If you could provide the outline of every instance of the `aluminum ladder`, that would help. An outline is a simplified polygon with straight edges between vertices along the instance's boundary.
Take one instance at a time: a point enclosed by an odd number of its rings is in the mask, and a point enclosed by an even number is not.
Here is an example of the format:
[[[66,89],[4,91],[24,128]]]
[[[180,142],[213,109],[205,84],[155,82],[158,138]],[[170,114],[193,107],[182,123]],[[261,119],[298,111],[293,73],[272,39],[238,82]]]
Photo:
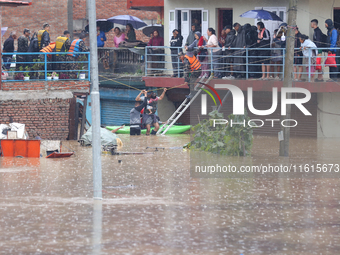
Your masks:
[[[167,132],[177,121],[183,114],[191,104],[198,96],[201,92],[202,90],[199,88],[204,88],[204,84],[211,82],[209,81],[213,78],[212,74],[204,83],[203,80],[207,78],[205,74],[196,85],[194,88],[194,91],[197,91],[193,97],[191,98],[190,96],[190,99],[186,98],[173,114],[167,121],[167,126],[166,124],[159,128],[157,134],[165,135]],[[190,92],[189,97],[191,94]]]

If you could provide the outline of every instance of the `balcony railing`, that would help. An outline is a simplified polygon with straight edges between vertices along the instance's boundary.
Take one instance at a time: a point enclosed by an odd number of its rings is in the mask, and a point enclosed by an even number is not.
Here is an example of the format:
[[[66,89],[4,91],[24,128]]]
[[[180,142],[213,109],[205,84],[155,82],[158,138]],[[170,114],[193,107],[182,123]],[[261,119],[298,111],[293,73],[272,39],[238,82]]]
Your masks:
[[[67,52],[35,53],[20,53],[17,52],[13,53],[2,53],[3,63],[2,61],[3,69],[2,82],[27,81],[32,81],[65,80],[90,80],[90,74],[89,70],[90,60],[90,56],[89,52],[85,52],[71,53]],[[74,57],[67,54],[73,54],[78,55],[78,57]]]
[[[197,55],[202,67],[202,72],[211,73],[216,77],[226,79],[232,79],[236,77],[243,79],[254,79],[262,76],[262,63],[264,62],[266,66],[270,66],[269,75],[278,80],[283,80],[286,48],[234,48],[230,49],[214,48],[207,48],[207,55]],[[166,76],[181,77],[183,74],[183,66],[178,57],[178,53],[185,50],[181,47],[175,47],[161,46],[149,46],[145,48],[145,72],[146,76]],[[299,72],[298,68],[294,73],[298,78],[301,73],[308,82],[313,81],[313,76],[317,77],[316,67],[323,71],[322,74],[329,74],[331,78],[340,74],[339,69],[333,69],[326,72],[323,67],[330,65],[324,63],[327,58],[340,62],[340,56],[330,57],[323,53],[316,56],[312,54],[313,50],[330,50],[326,48],[309,48],[305,50],[308,51],[307,56],[301,56],[296,53],[302,52],[303,49],[296,48],[295,51],[294,61],[302,63],[293,66],[299,66],[306,70]],[[338,51],[340,48],[332,48],[332,51]],[[321,64],[315,64],[318,57]]]

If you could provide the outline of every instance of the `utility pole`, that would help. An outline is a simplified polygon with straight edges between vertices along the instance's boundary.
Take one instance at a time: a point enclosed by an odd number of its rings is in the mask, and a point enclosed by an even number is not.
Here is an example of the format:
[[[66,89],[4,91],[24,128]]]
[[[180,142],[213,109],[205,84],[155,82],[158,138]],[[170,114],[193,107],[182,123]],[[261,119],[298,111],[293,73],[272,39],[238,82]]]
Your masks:
[[[283,87],[288,87],[288,88],[292,87],[293,75],[294,52],[295,40],[295,32],[297,13],[297,4],[298,0],[289,0],[288,21],[288,28],[286,40],[286,48],[285,63],[284,78]],[[281,131],[283,134],[283,139],[280,143],[280,156],[289,157],[289,147],[290,131],[290,127],[281,127]],[[287,119],[291,119],[291,105],[287,103],[286,108],[286,116],[281,117]],[[289,99],[293,96],[289,92],[287,95],[287,99]]]
[[[93,170],[94,199],[102,199],[102,178],[101,155],[101,150],[100,109],[99,81],[98,78],[98,68],[97,45],[96,20],[96,0],[87,0],[87,8],[89,19],[89,28],[90,50],[90,60],[91,82],[91,90],[90,97],[91,95],[92,113],[92,148]]]
[[[70,33],[71,43],[73,39],[73,30],[74,32],[73,25],[73,0],[68,0],[67,6],[68,10],[68,30]]]

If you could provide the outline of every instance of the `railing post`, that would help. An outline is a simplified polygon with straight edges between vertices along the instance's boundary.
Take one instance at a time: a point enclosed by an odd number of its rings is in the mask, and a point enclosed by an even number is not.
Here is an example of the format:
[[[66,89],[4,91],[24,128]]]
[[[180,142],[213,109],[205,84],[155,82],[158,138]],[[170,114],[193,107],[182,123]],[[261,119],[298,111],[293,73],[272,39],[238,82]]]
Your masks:
[[[249,67],[248,64],[249,66],[248,52],[248,48],[246,48],[246,80],[250,79],[249,78]]]
[[[91,58],[90,57],[90,53],[87,53],[88,57],[88,66],[87,71],[88,69],[88,80],[91,81],[91,76],[90,67],[89,69],[90,65]]]
[[[45,82],[47,79],[47,55],[48,54],[44,53],[44,63],[45,61],[44,65],[45,77]]]
[[[145,48],[145,76],[148,76],[147,59],[147,45]]]
[[[180,48],[177,48],[177,65],[178,79],[180,76],[180,60],[178,56],[179,52],[180,52]]]
[[[283,52],[283,61],[282,66],[283,64],[282,69],[282,80],[284,80],[284,76],[285,66],[285,53],[286,49],[284,47]]]
[[[309,51],[308,54],[309,54],[308,57],[308,80],[310,83],[311,79],[311,55],[312,51],[310,47],[308,50]]]
[[[214,74],[213,65],[213,51],[211,48],[210,53],[210,57],[211,55],[210,59],[210,63],[211,67],[210,66],[211,70],[211,75],[216,75]]]

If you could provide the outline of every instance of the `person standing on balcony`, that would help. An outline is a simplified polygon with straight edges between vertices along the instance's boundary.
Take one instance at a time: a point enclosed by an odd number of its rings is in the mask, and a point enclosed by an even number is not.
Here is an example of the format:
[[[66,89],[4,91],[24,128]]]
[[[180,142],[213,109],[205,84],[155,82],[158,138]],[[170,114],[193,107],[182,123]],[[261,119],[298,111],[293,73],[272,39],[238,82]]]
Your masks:
[[[132,42],[136,41],[136,36],[135,31],[132,25],[133,24],[127,23],[126,26],[126,31],[125,40],[128,42]]]
[[[321,30],[318,26],[318,21],[317,19],[313,19],[312,21],[311,19],[311,28],[314,30],[313,35],[313,41],[315,45],[319,48],[327,48],[327,47],[328,46],[323,43],[324,39],[322,38],[327,37],[327,36],[323,34]],[[317,70],[318,74],[318,79],[315,79],[316,82],[322,82],[323,80],[322,70]],[[320,49],[318,51],[318,57],[321,57],[322,53],[322,50]]]
[[[265,48],[270,48],[270,42],[271,38],[270,37],[270,33],[265,27],[263,22],[257,22],[257,27],[259,31],[258,36],[258,40],[257,42],[260,49],[258,54],[260,59],[260,63],[262,64],[262,76],[259,80],[268,80],[270,77],[270,50],[266,50]]]
[[[115,35],[114,38],[114,44],[116,48],[118,48],[120,43],[124,41],[125,39],[125,34],[120,31],[122,30],[118,27],[117,26],[114,30]]]
[[[78,39],[73,40],[70,47],[69,52],[71,54],[67,54],[66,58],[67,64],[67,69],[70,70],[78,70],[80,69],[79,65],[78,60],[81,54],[76,54],[74,53],[83,52],[89,52],[89,48],[85,45],[84,39],[86,38],[86,34],[85,33],[81,33],[80,35],[79,33]],[[70,78],[72,79],[76,79],[79,71],[77,71],[69,73]],[[81,63],[82,67],[87,64],[85,63]],[[87,69],[89,68],[84,68]]]
[[[305,63],[309,63],[309,58],[311,59],[310,62],[310,66],[307,66],[307,73],[309,72],[309,68],[310,68],[311,78],[311,82],[314,82],[314,77],[316,61],[316,57],[318,53],[318,50],[314,49],[310,51],[309,48],[316,48],[316,45],[310,40],[309,40],[308,36],[304,35],[301,35],[300,39],[301,47],[302,52],[305,59]],[[310,53],[311,51],[311,55],[310,57]]]
[[[300,38],[302,34],[299,32],[299,28],[297,26],[295,29],[295,33],[294,58],[294,75],[295,81],[301,81],[301,78],[303,70],[303,54],[301,50],[300,49],[301,45]]]
[[[195,38],[196,25],[194,24],[192,24],[191,29],[187,38],[185,46],[189,46],[190,45],[194,42]]]
[[[178,75],[179,70],[178,55],[179,52],[182,51],[182,48],[179,49],[178,47],[183,47],[182,46],[183,42],[183,38],[180,34],[179,36],[179,31],[176,29],[175,29],[172,31],[173,35],[170,41],[170,47],[176,47],[178,48],[170,48],[171,54],[172,65],[173,69],[173,73],[172,77],[177,77]]]
[[[15,30],[14,32],[13,30],[10,34],[9,38],[5,40],[3,47],[3,52],[6,53],[13,53],[14,51],[14,40],[18,39],[17,38]],[[4,55],[3,57],[3,61],[6,69],[10,69],[11,64],[7,62],[11,62],[12,58],[12,55]]]
[[[213,61],[213,70],[210,71],[214,72],[214,78],[216,79],[221,78],[220,75],[220,70],[221,66],[219,65],[221,57],[222,57],[221,53],[222,53],[221,49],[219,49],[218,39],[217,38],[215,30],[212,28],[208,28],[207,33],[208,37],[209,35],[209,40],[203,36],[203,39],[207,42],[206,47],[211,48],[215,48],[210,50],[213,56],[212,63]]]
[[[45,47],[49,45],[50,43],[50,37],[49,33],[50,29],[50,25],[47,23],[46,22],[43,26],[43,29],[38,31],[38,36],[37,34],[38,40],[39,50],[40,50]]]
[[[334,27],[333,22],[331,19],[327,19],[325,22],[325,26],[327,29],[328,42],[330,46],[329,48],[328,54],[336,54],[337,41],[338,33],[336,29]],[[329,68],[330,76],[329,74],[330,78],[328,81],[329,82],[336,81],[337,79],[337,75],[338,69],[339,68],[330,66]]]
[[[207,78],[209,76],[208,65],[208,53],[206,48],[205,50],[206,42],[201,35],[201,34],[198,30],[197,32],[196,30],[195,35],[196,40],[190,45],[185,47],[187,51],[194,51],[194,48],[198,48],[197,52],[197,56],[199,61],[201,64],[202,73],[201,74],[199,77],[200,79],[205,74]]]
[[[241,50],[246,48],[246,43],[245,30],[239,23],[235,23],[233,26],[235,30],[237,33],[233,46],[234,48],[238,48],[240,49],[236,49],[233,55],[234,55],[234,64],[235,78],[245,78],[245,50]]]
[[[25,28],[22,35],[18,38],[18,47],[17,52],[20,53],[28,53],[29,43],[30,30],[26,28]],[[24,69],[24,67],[31,64],[18,64],[18,62],[27,62],[27,55],[23,55],[17,54],[16,60],[17,64],[16,63],[16,68],[18,71],[21,65]],[[33,65],[32,63],[31,65]]]
[[[99,26],[98,28],[97,26],[97,47],[104,47],[105,43],[105,42],[107,39],[105,35],[105,32],[101,31]]]
[[[70,32],[66,30],[65,32],[64,30],[63,36],[61,36],[57,37],[56,42],[55,52],[68,52],[70,48],[71,44],[70,39],[69,41],[70,36]],[[61,63],[57,63],[56,66],[58,70],[67,70],[66,55],[67,54],[56,54],[56,61],[59,62],[63,62]],[[62,73],[66,74],[65,72]]]
[[[164,69],[164,63],[159,63],[162,61],[164,61],[164,49],[155,47],[150,51],[152,55],[151,59],[153,63],[152,64],[151,66],[153,70],[150,72],[155,73],[160,73],[163,71],[160,69]],[[153,36],[148,43],[147,46],[164,46],[164,40],[159,34],[158,30],[154,30],[153,35]]]
[[[233,75],[233,66],[234,58],[230,56],[234,55],[233,54],[233,50],[230,48],[233,46],[236,36],[236,31],[229,25],[225,27],[225,29],[226,37],[224,46],[225,48],[227,57],[226,58],[227,67],[226,68],[228,76],[227,74],[223,79],[235,79],[235,77]]]

